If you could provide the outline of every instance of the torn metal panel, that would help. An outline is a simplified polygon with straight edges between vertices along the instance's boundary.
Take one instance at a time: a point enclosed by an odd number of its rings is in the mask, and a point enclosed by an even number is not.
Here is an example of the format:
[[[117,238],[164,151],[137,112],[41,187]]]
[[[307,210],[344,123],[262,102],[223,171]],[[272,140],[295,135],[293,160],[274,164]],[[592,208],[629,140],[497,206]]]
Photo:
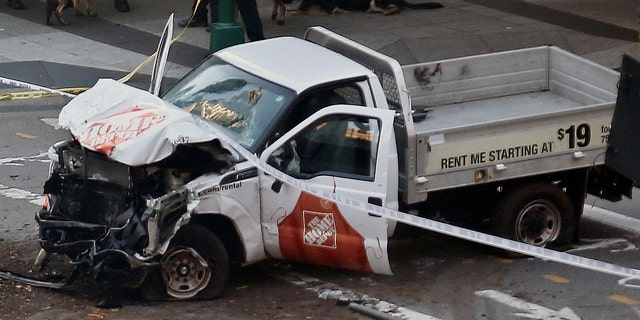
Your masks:
[[[72,100],[63,108],[59,116],[59,123],[62,127],[70,129],[73,135],[85,148],[105,154],[115,161],[131,166],[137,166],[157,162],[166,158],[181,144],[206,142],[217,139],[217,135],[208,123],[148,92],[123,84],[111,79],[100,79],[95,86]],[[225,148],[231,153],[231,148]]]

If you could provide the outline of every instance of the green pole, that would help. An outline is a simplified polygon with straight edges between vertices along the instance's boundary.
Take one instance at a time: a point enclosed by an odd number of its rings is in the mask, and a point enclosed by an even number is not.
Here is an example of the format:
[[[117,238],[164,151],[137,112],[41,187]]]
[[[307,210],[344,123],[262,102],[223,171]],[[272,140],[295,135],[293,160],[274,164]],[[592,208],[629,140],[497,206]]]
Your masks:
[[[210,54],[224,48],[237,44],[244,43],[244,31],[242,25],[236,22],[235,23],[234,4],[235,6],[234,0],[218,0],[219,22],[212,23],[210,27],[211,34],[210,41]]]

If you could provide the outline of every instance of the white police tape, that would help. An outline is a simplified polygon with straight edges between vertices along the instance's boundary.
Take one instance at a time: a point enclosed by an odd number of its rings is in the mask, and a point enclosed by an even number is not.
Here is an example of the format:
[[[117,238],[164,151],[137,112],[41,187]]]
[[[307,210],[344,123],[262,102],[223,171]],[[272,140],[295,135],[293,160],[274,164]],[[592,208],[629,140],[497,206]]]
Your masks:
[[[44,87],[29,83],[11,79],[7,78],[0,77],[0,83],[10,86],[30,89],[33,90],[41,91],[53,94],[57,94],[63,96],[72,98],[76,96],[62,91]]]
[[[420,228],[490,246],[565,264],[623,277],[627,281],[631,279],[640,279],[640,270],[592,259],[527,244],[448,224],[382,207],[341,196],[327,191],[317,189],[309,186],[302,181],[294,178],[274,168],[254,155],[233,140],[227,139],[225,135],[215,128],[213,128],[222,139],[244,157],[255,165],[261,170],[292,186],[331,201],[371,212],[383,216],[388,219]],[[73,98],[75,95],[53,89],[15,80],[0,77],[0,83],[12,86],[47,92]]]
[[[294,178],[274,168],[251,153],[239,144],[229,139],[217,129],[213,128],[222,139],[244,157],[255,165],[261,170],[271,175],[289,185],[331,201],[371,212],[383,216],[388,219],[420,228],[490,246],[544,259],[595,271],[615,275],[628,279],[640,279],[640,270],[615,264],[540,247],[448,224],[382,207],[341,196],[337,194],[311,187],[300,180]]]

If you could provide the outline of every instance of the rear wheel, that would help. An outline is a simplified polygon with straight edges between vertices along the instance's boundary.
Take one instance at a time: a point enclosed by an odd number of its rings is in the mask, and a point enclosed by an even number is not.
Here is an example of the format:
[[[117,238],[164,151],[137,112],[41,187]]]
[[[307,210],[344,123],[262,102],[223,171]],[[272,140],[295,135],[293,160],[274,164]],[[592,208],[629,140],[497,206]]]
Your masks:
[[[494,234],[531,245],[543,247],[548,246],[558,247],[570,244],[575,231],[577,220],[571,200],[565,192],[552,183],[548,182],[532,182],[512,190],[499,200],[497,208],[491,221]]]
[[[168,250],[161,259],[159,269],[149,275],[141,291],[144,297],[151,300],[166,298],[183,300],[190,299],[214,299],[220,296],[229,277],[230,267],[228,255],[224,245],[217,236],[204,227],[196,225],[188,225],[179,231],[172,240]]]

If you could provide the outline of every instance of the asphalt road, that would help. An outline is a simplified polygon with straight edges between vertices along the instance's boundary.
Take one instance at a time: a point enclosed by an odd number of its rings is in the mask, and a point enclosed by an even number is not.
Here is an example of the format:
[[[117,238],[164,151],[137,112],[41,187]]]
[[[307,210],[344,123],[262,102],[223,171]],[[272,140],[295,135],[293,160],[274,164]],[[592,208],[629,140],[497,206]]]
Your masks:
[[[222,300],[179,303],[148,303],[126,293],[110,297],[118,302],[110,308],[97,307],[103,296],[92,286],[81,286],[69,291],[44,290],[0,279],[0,319],[92,319],[103,317],[114,319],[191,319],[208,318],[231,319],[369,319],[337,303],[342,298],[369,301],[373,306],[406,319],[640,319],[640,282],[535,258],[505,259],[492,248],[432,233],[409,230],[389,243],[394,276],[371,275],[326,268],[271,261],[241,269],[235,274]],[[630,0],[601,1],[595,0],[529,0],[523,1],[477,0],[482,5],[470,7],[457,1],[447,1],[447,10],[428,12],[409,12],[395,20],[369,15],[349,15],[288,17],[287,27],[264,24],[269,35],[289,34],[302,35],[309,25],[319,24],[328,25],[405,63],[432,60],[486,51],[542,44],[554,44],[566,47],[606,65],[619,64],[618,46],[628,45],[637,54],[634,33],[637,27],[637,8],[629,9]],[[42,187],[48,168],[46,151],[52,143],[68,137],[68,133],[52,126],[65,99],[49,98],[0,102],[0,269],[26,274],[38,250],[34,213],[40,207]],[[581,224],[581,241],[570,253],[640,269],[638,220],[620,218],[630,216],[640,218],[638,200],[610,203],[589,198],[587,202],[612,211],[593,211]],[[158,14],[144,5],[170,12],[173,6],[188,10],[188,6],[173,1],[161,2],[137,1],[134,15],[114,12],[111,2],[97,2],[101,18],[115,19],[116,24],[77,18],[67,31],[112,44],[119,43],[146,56],[156,48],[157,38],[131,29],[133,25],[157,32],[168,14]],[[56,48],[69,45],[46,29],[50,42],[45,42],[47,57],[58,57]],[[169,57],[185,65],[198,62],[205,50]],[[19,17],[43,24],[42,9],[20,11]],[[188,34],[200,43],[208,43],[210,35],[202,30]],[[22,61],[16,68],[19,75],[29,71],[37,78],[48,72],[27,69]],[[27,59],[41,53],[22,50],[19,58],[12,56],[7,61]],[[516,18],[483,9],[485,5],[506,12],[519,11]],[[137,63],[139,59],[110,54],[119,63],[130,60]],[[23,37],[11,45],[35,43],[30,38]],[[523,3],[553,6],[553,12]],[[27,5],[42,8],[42,1],[29,1]],[[80,59],[84,56],[65,53],[64,58]],[[79,50],[99,53],[103,50],[83,47]],[[69,78],[79,78],[74,71],[63,73]],[[548,24],[567,25],[567,30],[561,30]],[[421,26],[407,27],[407,22],[425,23]],[[602,35],[591,39],[580,32]],[[580,17],[591,17],[606,24],[585,20]],[[22,23],[17,34],[28,33]],[[409,35],[408,39],[397,39],[396,34]],[[71,67],[56,64],[54,70]],[[429,38],[413,38],[416,33]],[[114,27],[125,32],[112,32]],[[182,43],[180,48],[192,48]],[[7,56],[13,50],[3,50]]]
[[[314,318],[325,319],[350,317],[356,319],[369,317],[340,305],[346,299],[370,302],[372,307],[409,319],[506,319],[563,317],[567,319],[640,319],[640,290],[634,281],[621,282],[619,277],[535,258],[506,259],[493,248],[403,226],[389,245],[394,276],[370,275],[328,268],[290,264],[285,262],[271,261],[240,270],[222,299],[211,302],[194,302],[186,304],[164,303],[149,304],[124,295],[118,298],[120,302],[116,308],[107,310],[121,319],[175,318],[179,316],[196,319],[199,314],[224,313],[228,319]],[[37,252],[37,231],[33,217],[41,202],[40,195],[48,167],[46,151],[51,144],[68,136],[67,131],[54,128],[55,119],[66,98],[50,98],[0,102],[0,246],[1,252],[19,252],[0,259],[0,269],[19,268],[12,272],[27,273],[28,264]],[[640,238],[638,234],[599,221],[586,219],[581,226],[581,241],[571,253],[629,267],[640,267]],[[25,319],[68,318],[82,318],[97,310],[94,303],[101,297],[89,293],[79,294],[54,292],[35,288],[28,291],[28,303],[47,301],[47,305],[33,308],[23,314]],[[9,295],[0,295],[0,319],[8,312],[11,301]],[[627,201],[622,213],[638,212],[637,202]],[[0,279],[0,283],[15,288],[21,286]],[[73,298],[73,304],[69,306],[68,295]],[[228,312],[235,309],[237,316]]]

